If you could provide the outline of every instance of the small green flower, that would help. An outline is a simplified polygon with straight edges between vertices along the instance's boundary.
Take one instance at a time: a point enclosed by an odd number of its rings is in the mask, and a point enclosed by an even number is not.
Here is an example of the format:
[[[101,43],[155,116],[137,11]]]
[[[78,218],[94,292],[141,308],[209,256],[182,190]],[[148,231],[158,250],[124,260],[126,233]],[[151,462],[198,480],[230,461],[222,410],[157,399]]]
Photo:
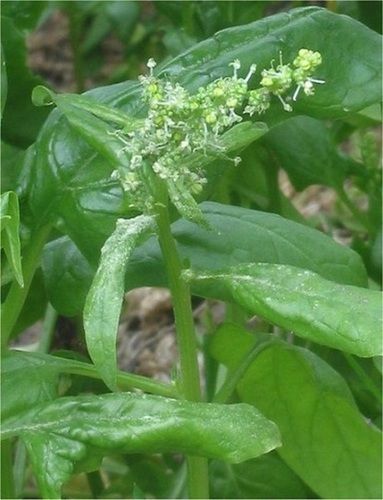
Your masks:
[[[143,121],[142,126],[133,131],[126,132],[119,130],[114,133],[123,143],[121,154],[128,153],[130,158],[129,170],[121,168],[112,175],[120,179],[124,190],[129,191],[134,207],[149,212],[153,202],[147,186],[146,172],[150,169],[168,184],[169,192],[174,203],[179,210],[183,191],[194,194],[200,193],[207,181],[205,175],[198,162],[187,163],[187,156],[199,152],[203,154],[212,153],[224,159],[228,159],[220,139],[221,134],[243,119],[242,114],[254,115],[264,113],[269,108],[273,94],[279,99],[287,112],[293,108],[281,97],[288,92],[295,82],[298,86],[292,100],[296,100],[301,87],[307,96],[313,93],[313,83],[324,83],[311,77],[312,73],[321,62],[320,54],[307,49],[301,49],[293,62],[294,69],[288,64],[280,63],[276,68],[264,69],[261,74],[260,86],[252,91],[248,89],[249,82],[256,70],[256,65],[252,63],[245,78],[241,78],[238,73],[242,66],[238,59],[229,64],[233,69],[233,75],[220,78],[201,88],[193,96],[178,83],[155,77],[153,71],[157,63],[152,59],[148,60],[149,75],[139,77],[143,90],[143,99],[148,107],[147,117]],[[232,159],[236,166],[240,161],[240,157]]]

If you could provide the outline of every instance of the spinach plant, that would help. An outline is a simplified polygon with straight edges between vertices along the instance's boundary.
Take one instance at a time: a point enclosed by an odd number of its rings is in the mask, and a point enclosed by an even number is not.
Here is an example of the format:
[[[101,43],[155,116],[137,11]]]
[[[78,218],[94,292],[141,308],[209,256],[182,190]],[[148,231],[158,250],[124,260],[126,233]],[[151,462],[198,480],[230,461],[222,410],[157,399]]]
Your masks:
[[[378,261],[380,178],[373,137],[362,128],[375,123],[380,95],[380,36],[356,20],[319,8],[299,8],[251,23],[225,29],[158,67],[153,58],[147,62],[147,73],[136,80],[99,88],[81,95],[58,94],[39,84],[31,94],[35,106],[55,106],[34,143],[22,154],[16,187],[2,195],[5,300],[2,309],[3,382],[2,399],[2,497],[23,497],[25,465],[30,462],[42,498],[61,498],[74,473],[86,472],[90,497],[118,497],[201,498],[379,498],[381,494],[381,455],[379,365],[382,348]],[[116,339],[124,293],[139,286],[167,286],[171,291],[180,364],[170,384],[117,369]],[[44,335],[37,353],[9,349],[10,342],[18,333],[39,272],[43,277],[49,302],[43,326],[49,336],[58,314],[82,317],[90,363],[73,354],[49,354]],[[307,224],[277,186],[278,165],[283,167],[298,190],[315,183],[332,186],[358,229],[352,250]],[[209,333],[203,343],[195,332],[191,295],[227,302],[227,318],[219,327],[207,318]],[[361,161],[340,153],[335,145],[360,128]],[[368,201],[368,212],[355,207],[343,183],[353,177]],[[263,321],[252,331],[245,321],[256,314]],[[198,362],[199,348],[204,353],[204,378]]]

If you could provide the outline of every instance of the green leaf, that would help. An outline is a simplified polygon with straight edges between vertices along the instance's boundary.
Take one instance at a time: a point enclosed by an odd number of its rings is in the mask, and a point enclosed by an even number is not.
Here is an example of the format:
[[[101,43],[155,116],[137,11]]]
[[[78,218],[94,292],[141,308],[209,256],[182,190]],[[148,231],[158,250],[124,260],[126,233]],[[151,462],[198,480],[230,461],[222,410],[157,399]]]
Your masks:
[[[278,429],[274,424],[263,417],[254,407],[245,404],[225,405],[180,401],[154,396],[121,393],[98,396],[79,396],[75,398],[61,398],[50,404],[38,405],[32,410],[3,422],[2,430],[3,438],[20,435],[26,444],[44,498],[59,498],[61,484],[68,479],[73,470],[73,463],[82,461],[95,451],[103,453],[152,453],[175,452],[221,459],[229,462],[236,463],[261,455],[280,445]],[[238,422],[242,429],[238,433]]]
[[[25,148],[35,141],[40,128],[44,122],[48,114],[49,110],[45,109],[36,109],[31,102],[30,96],[33,88],[37,85],[41,83],[40,79],[32,75],[26,64],[26,58],[25,35],[16,25],[16,19],[2,16],[1,23],[2,35],[3,63],[5,62],[7,73],[8,92],[3,114],[2,125],[2,139],[7,142],[15,146]],[[7,2],[10,3],[25,3],[23,2]]]
[[[124,277],[126,265],[133,250],[140,240],[148,236],[154,226],[154,218],[142,215],[132,219],[118,219],[115,230],[103,246],[101,253],[101,260],[86,300],[84,311],[84,326],[87,345],[91,357],[105,382],[113,391],[116,387],[117,366],[116,353],[116,338],[124,291]]]
[[[259,315],[271,322],[312,341],[351,353],[363,357],[370,357],[382,354],[382,327],[381,306],[382,294],[378,291],[353,286],[341,285],[324,279],[316,273],[293,266],[259,263],[232,267],[221,272],[203,274],[187,271],[189,278],[195,282],[208,281],[220,284],[226,287],[233,300],[250,313]],[[218,294],[213,298],[221,298]]]
[[[230,464],[222,462],[214,461],[210,464],[209,469],[211,492],[211,498],[232,499],[253,499],[312,498],[312,493],[302,481],[279,457],[274,451],[268,454],[239,464]]]
[[[52,105],[54,102],[64,113],[67,112],[67,117],[70,121],[71,115],[71,107],[87,112],[97,117],[125,128],[130,129],[135,127],[141,123],[141,120],[133,120],[124,113],[116,109],[100,104],[94,99],[85,95],[69,94],[65,93],[57,94],[46,87],[39,85],[33,89],[32,96],[32,102],[37,106],[41,106]]]
[[[81,253],[73,242],[67,237],[62,237],[48,243],[44,248],[42,259],[42,268],[44,276],[46,289],[50,302],[58,313],[65,316],[74,316],[78,315],[82,312],[87,294],[89,290],[95,271],[95,267],[90,265],[88,261]],[[76,293],[72,293],[75,289]]]
[[[313,229],[282,218],[278,215],[210,202],[201,203],[201,209],[209,225],[212,229],[208,231],[184,220],[179,220],[172,225],[172,231],[182,258],[190,262],[193,269],[210,272],[238,264],[258,262],[267,262],[277,264],[287,264],[312,270],[327,279],[343,284],[365,286],[367,282],[366,273],[360,256],[349,249],[334,242],[331,238]],[[159,246],[155,239],[151,239],[134,252],[128,266],[126,282],[128,289],[143,286],[166,286],[166,277]],[[210,291],[204,284],[193,291],[204,295]]]
[[[7,258],[12,268],[15,278],[20,286],[23,287],[24,283],[22,271],[21,258],[19,231],[19,223],[20,223],[18,198],[16,193],[12,191],[1,194],[0,203],[0,215],[3,235],[1,241],[1,246],[4,250]]]
[[[32,99],[35,105],[40,106],[49,105],[54,102],[67,119],[72,127],[92,148],[103,156],[115,167],[121,164],[129,166],[129,156],[123,153],[123,144],[115,135],[115,129],[107,124],[105,120],[128,126],[129,122],[128,117],[123,115],[117,111],[95,103],[93,112],[91,110],[92,104],[92,100],[79,96],[72,96],[68,94],[59,95],[42,86],[38,86],[33,90]]]
[[[273,128],[264,138],[265,143],[280,165],[288,174],[290,179],[297,190],[302,190],[308,186],[314,184],[325,185],[337,189],[342,186],[352,160],[340,155],[333,142],[329,131],[324,122],[305,116],[298,116],[284,122]]]
[[[1,361],[1,416],[2,420],[12,417],[34,407],[37,404],[55,399],[57,397],[58,379],[59,374],[56,367],[51,363],[48,362],[42,357],[31,355],[31,353],[19,351],[10,351],[5,353]]]
[[[322,498],[382,498],[381,485],[381,433],[360,414],[344,381],[335,370],[311,352],[304,349],[278,342],[262,351],[237,387],[242,400],[254,404],[270,418],[276,421],[281,430],[283,446],[278,452],[286,463]]]
[[[380,101],[381,62],[381,39],[379,35],[353,19],[335,14],[326,9],[310,7],[294,9],[242,26],[238,26],[218,32],[213,37],[198,44],[168,63],[162,70],[160,75],[165,73],[175,77],[190,90],[196,90],[213,79],[227,75],[228,64],[237,58],[241,60],[243,75],[254,61],[260,71],[269,66],[271,59],[277,59],[281,50],[285,62],[291,61],[300,48],[305,47],[321,52],[323,63],[318,68],[317,77],[325,79],[326,83],[317,88],[315,96],[305,97],[301,96],[293,106],[297,113],[320,117],[335,117],[359,110]],[[274,116],[278,120],[287,118],[278,105],[278,110]],[[251,81],[254,86],[259,80],[254,76]],[[347,39],[347,50],[343,49]]]

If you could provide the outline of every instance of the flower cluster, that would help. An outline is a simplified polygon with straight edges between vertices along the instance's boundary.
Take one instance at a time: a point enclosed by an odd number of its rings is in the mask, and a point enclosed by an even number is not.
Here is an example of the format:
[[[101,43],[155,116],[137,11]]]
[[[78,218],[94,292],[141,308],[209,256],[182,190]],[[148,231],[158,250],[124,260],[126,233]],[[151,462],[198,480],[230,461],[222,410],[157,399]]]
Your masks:
[[[250,115],[264,113],[269,107],[273,95],[279,99],[286,111],[291,111],[291,105],[286,102],[282,96],[288,92],[293,85],[297,86],[292,100],[295,101],[301,88],[307,96],[314,93],[313,83],[324,83],[312,77],[313,72],[321,62],[321,54],[307,49],[301,49],[291,65],[280,63],[277,67],[263,70],[259,89],[248,90],[248,84],[257,68],[253,64],[244,78],[238,76],[241,65],[239,60],[232,61],[233,75],[229,77],[219,78],[192,95],[178,83],[156,78],[152,72],[157,63],[152,59],[148,60],[149,75],[139,77],[143,88],[143,97],[148,107],[148,114],[141,127],[129,132],[117,131],[116,134],[124,144],[123,151],[127,151],[130,156],[130,168],[115,174],[119,177],[125,190],[137,195],[136,199],[148,201],[148,195],[145,191],[144,166],[149,165],[160,178],[180,185],[182,189],[197,194],[206,182],[204,172],[200,165],[191,168],[187,156],[195,153],[225,155],[225,149],[220,137],[223,132],[242,120],[241,112]]]

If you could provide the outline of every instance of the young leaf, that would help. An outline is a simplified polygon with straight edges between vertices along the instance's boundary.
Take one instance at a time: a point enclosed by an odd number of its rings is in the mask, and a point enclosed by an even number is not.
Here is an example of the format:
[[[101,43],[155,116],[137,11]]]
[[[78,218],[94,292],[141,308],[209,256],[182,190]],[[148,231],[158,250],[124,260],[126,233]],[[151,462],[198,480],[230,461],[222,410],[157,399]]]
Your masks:
[[[91,97],[85,95],[69,94],[57,94],[45,87],[40,85],[34,88],[32,94],[32,102],[37,106],[42,106],[49,105],[56,103],[59,108],[63,106],[62,112],[64,112],[69,109],[68,106],[70,106],[89,113],[105,121],[128,128],[133,127],[140,121],[130,119],[124,112],[118,110],[101,104]],[[70,117],[70,112],[68,116]]]
[[[92,147],[116,167],[120,164],[124,164],[129,167],[129,160],[127,155],[123,153],[123,143],[115,137],[115,129],[106,122],[118,120],[120,125],[124,114],[101,105],[95,104],[93,113],[90,112],[91,102],[80,96],[73,97],[69,94],[57,94],[42,86],[38,86],[33,89],[32,98],[35,105],[40,106],[49,105],[54,102],[67,119],[75,131]],[[126,116],[124,124],[128,124],[128,117]],[[78,104],[86,102],[87,106]]]
[[[74,462],[82,462],[94,453],[105,454],[109,452],[132,453],[158,453],[175,452],[221,459],[233,463],[241,462],[268,452],[280,445],[278,430],[274,423],[264,418],[254,407],[245,404],[223,405],[180,401],[154,396],[121,393],[98,396],[78,396],[74,398],[61,398],[52,403],[38,406],[27,412],[3,422],[2,437],[21,436],[27,447],[44,498],[59,498],[61,485],[71,476]]]
[[[86,300],[84,311],[84,328],[88,349],[91,357],[107,385],[114,390],[116,386],[117,363],[116,358],[116,339],[119,320],[124,291],[124,277],[126,265],[133,250],[140,240],[146,237],[154,226],[154,218],[146,216],[139,216],[133,219],[118,219],[116,229],[102,247],[100,263]]]
[[[258,314],[269,321],[312,341],[351,353],[363,357],[370,357],[382,354],[382,329],[381,304],[382,294],[378,291],[338,284],[324,279],[317,274],[310,271],[291,266],[260,263],[232,267],[224,272],[206,274],[187,272],[194,282],[208,281],[220,284],[227,288],[233,300],[252,314]]]
[[[181,256],[189,261],[194,269],[209,272],[213,272],[233,265],[258,262],[267,262],[277,264],[287,264],[311,270],[330,280],[343,284],[365,286],[367,282],[366,272],[361,259],[357,253],[344,246],[338,244],[322,233],[306,226],[284,219],[278,215],[210,202],[200,204],[203,213],[211,229],[208,231],[185,220],[179,220],[172,225],[172,231],[177,243]],[[129,288],[144,286],[166,286],[166,279],[159,246],[155,239],[151,239],[134,252],[127,270],[127,284]],[[201,295],[208,294],[208,283],[194,288],[194,292]]]
[[[0,203],[0,215],[2,228],[1,229],[4,233],[1,239],[1,247],[2,247],[12,268],[15,278],[20,286],[24,286],[21,261],[21,255],[19,233],[19,206],[17,194],[12,191],[1,194]]]
[[[278,452],[288,465],[322,498],[381,498],[381,472],[382,468],[381,441],[381,433],[361,415],[353,400],[347,385],[337,372],[321,359],[308,350],[278,342],[261,352],[238,386],[239,395],[243,401],[254,404],[270,418],[276,421],[281,430],[283,446]],[[229,359],[219,358],[223,362],[230,362]]]

